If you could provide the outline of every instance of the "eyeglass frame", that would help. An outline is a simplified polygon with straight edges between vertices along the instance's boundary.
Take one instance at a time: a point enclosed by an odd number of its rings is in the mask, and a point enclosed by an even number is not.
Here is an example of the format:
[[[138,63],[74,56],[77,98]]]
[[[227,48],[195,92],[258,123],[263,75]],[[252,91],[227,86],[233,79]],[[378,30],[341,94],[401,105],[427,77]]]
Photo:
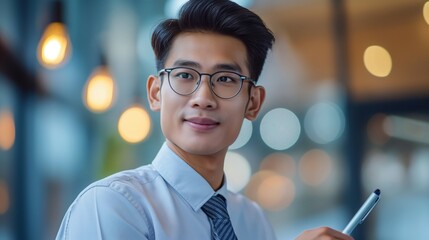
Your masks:
[[[227,70],[217,71],[211,74],[207,73],[201,73],[195,69],[194,68],[178,66],[179,67],[165,68],[159,70],[158,75],[160,78],[162,73],[167,73],[167,78],[171,89],[177,94],[183,96],[187,96],[192,94],[195,93],[200,86],[202,80],[202,76],[204,75],[209,76],[209,83],[210,90],[213,94],[222,99],[231,99],[237,96],[241,91],[243,87],[243,82],[245,81],[249,81],[253,86],[257,86],[256,81],[246,76],[236,72]],[[231,73],[236,74],[240,77],[241,83],[240,87],[236,94],[232,96],[227,98],[219,96],[213,89],[212,78],[215,75],[219,73],[225,73]],[[170,74],[173,70],[178,69],[179,69],[182,68],[194,71],[199,75],[199,78],[197,82],[196,81],[196,86],[194,90],[187,94],[183,94],[178,92],[172,87],[170,79]]]

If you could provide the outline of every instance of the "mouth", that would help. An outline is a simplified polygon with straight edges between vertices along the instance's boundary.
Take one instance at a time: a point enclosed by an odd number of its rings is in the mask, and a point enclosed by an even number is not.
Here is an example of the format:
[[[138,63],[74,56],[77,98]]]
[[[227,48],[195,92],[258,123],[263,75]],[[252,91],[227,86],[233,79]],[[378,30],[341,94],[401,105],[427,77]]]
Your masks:
[[[219,122],[210,118],[202,117],[192,117],[190,118],[184,119],[184,122],[191,126],[193,128],[197,130],[208,130],[212,129],[216,127],[220,124]]]

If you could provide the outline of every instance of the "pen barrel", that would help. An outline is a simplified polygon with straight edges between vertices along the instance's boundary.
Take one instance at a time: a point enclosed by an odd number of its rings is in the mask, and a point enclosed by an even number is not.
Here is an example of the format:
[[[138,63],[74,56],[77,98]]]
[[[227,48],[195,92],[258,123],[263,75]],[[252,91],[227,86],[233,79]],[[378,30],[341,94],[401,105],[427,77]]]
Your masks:
[[[342,232],[345,234],[350,235],[357,225],[363,222],[366,217],[374,207],[378,201],[379,199],[379,195],[372,193],[368,199],[365,202],[347,225]]]
[[[349,235],[352,233],[355,228],[359,223],[358,217],[356,213],[350,222],[349,222],[342,232],[343,233]]]
[[[358,213],[356,213],[352,219],[347,225],[344,229],[343,232],[345,234],[350,235],[358,224],[359,224],[360,221]]]

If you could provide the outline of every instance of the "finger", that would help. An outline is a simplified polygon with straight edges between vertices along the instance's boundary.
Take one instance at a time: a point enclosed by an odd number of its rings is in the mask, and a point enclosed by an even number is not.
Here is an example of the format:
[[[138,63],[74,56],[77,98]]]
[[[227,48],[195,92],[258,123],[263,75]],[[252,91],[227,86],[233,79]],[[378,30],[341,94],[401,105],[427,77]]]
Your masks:
[[[309,231],[313,237],[316,237],[314,239],[322,238],[325,239],[325,238],[329,239],[348,240],[353,240],[353,238],[351,236],[344,234],[343,233],[328,227],[318,227],[320,228],[313,229]]]
[[[328,234],[328,236],[331,236],[335,238],[335,239],[344,240],[352,240],[354,239],[350,236],[336,230],[331,228],[327,228],[326,226],[326,229],[324,229]]]

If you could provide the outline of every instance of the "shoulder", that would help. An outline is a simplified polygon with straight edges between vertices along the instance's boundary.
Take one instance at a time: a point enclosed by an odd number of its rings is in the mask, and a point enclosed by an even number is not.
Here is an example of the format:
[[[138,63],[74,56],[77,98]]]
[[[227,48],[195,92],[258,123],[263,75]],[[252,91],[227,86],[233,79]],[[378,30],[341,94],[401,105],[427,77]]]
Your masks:
[[[157,171],[153,169],[151,165],[146,165],[135,169],[122,171],[92,183],[79,193],[72,205],[71,208],[76,208],[76,205],[86,205],[96,203],[100,205],[121,205],[126,204],[136,209],[141,213],[143,213],[142,204],[144,204],[147,196],[151,196],[151,191],[155,188],[151,185],[159,184],[159,179],[162,179]]]
[[[101,189],[105,188],[122,193],[125,191],[142,191],[146,185],[153,184],[160,176],[158,172],[150,165],[146,165],[139,168],[128,170],[122,171],[99,180],[92,183],[88,186],[79,194],[78,198],[82,195],[89,191],[96,189]]]
[[[134,185],[147,184],[153,182],[156,178],[160,176],[158,172],[153,168],[151,164],[134,169],[122,171],[114,174],[102,179],[95,182],[88,187],[95,186],[105,186],[112,185],[112,183],[118,182],[130,185]]]
[[[149,187],[159,179],[159,174],[148,165],[136,169],[123,171],[92,183],[81,192],[70,206],[62,222],[58,236],[65,236],[59,239],[73,239],[73,236],[93,236],[93,239],[98,239],[99,234],[109,234],[113,236],[120,234],[123,229],[128,229],[127,232],[131,236],[146,236],[153,232],[151,225],[146,213],[147,197],[151,194],[146,192]],[[112,226],[122,226],[117,228],[112,228]]]

